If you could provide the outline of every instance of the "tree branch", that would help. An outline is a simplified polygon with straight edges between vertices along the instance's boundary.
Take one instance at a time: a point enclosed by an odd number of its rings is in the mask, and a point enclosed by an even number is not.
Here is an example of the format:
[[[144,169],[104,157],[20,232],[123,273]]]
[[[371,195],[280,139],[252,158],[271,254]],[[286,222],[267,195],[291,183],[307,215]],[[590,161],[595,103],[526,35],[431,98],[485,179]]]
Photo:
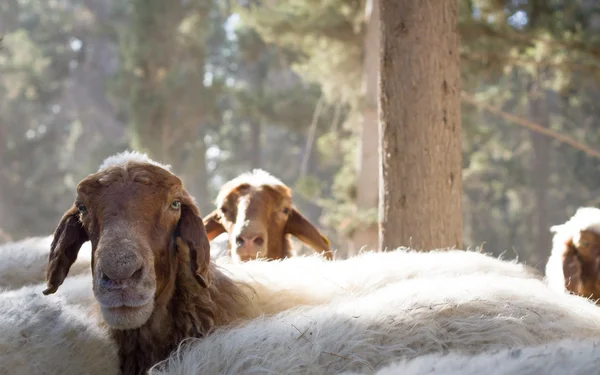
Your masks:
[[[462,101],[501,117],[509,121],[533,131],[545,135],[568,145],[585,153],[590,156],[600,158],[600,152],[586,145],[566,136],[552,130],[544,127],[527,119],[504,112],[503,110],[495,106],[477,100],[471,95],[463,91],[461,94]]]

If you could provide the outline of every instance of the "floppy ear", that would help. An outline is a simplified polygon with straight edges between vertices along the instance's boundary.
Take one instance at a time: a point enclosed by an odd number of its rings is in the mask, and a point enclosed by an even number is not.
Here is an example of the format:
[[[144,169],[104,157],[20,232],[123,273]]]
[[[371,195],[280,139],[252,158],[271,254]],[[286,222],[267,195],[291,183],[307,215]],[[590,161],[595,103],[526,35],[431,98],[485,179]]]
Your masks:
[[[208,287],[208,270],[210,259],[210,246],[202,218],[200,217],[199,210],[193,198],[187,192],[181,203],[181,216],[177,226],[176,235],[186,244],[189,249],[190,264],[192,272],[198,283],[204,287]]]
[[[72,264],[76,261],[80,247],[88,240],[88,236],[79,220],[79,212],[76,207],[72,207],[71,209],[65,212],[55,231],[50,250],[49,259],[46,270],[46,277],[47,287],[42,293],[46,295],[55,293],[66,277]]]
[[[332,260],[333,258],[332,252],[330,250],[330,241],[323,235],[302,215],[299,212],[294,206],[285,227],[285,233],[288,233],[294,236],[312,248],[317,252],[322,253],[326,259]]]
[[[209,241],[211,241],[215,238],[221,234],[225,232],[225,228],[223,226],[219,221],[220,217],[218,210],[215,210],[208,215],[204,217],[203,221],[207,235]]]
[[[579,294],[582,287],[582,281],[581,276],[582,266],[581,261],[578,256],[577,251],[571,239],[569,242],[565,244],[566,248],[563,257],[563,269],[565,288],[573,293]]]

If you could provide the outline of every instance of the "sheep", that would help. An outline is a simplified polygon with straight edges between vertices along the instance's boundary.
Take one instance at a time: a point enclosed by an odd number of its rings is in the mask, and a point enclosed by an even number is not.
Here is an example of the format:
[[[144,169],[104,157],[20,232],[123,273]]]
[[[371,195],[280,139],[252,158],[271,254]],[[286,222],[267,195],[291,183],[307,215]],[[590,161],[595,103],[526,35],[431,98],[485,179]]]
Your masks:
[[[40,236],[27,238],[19,241],[5,244],[0,246],[0,288],[8,288],[13,289],[28,285],[36,284],[44,281],[45,276],[44,271],[48,258],[50,245],[52,241],[52,236]],[[91,248],[89,243],[84,244],[76,262],[71,266],[70,275],[77,275],[82,273],[89,272],[89,264],[91,257]]]
[[[540,374],[549,375],[585,375],[597,373],[600,366],[600,338],[579,340],[568,339],[537,346],[513,348],[489,352],[485,352],[478,355],[466,355],[453,352],[443,356],[438,353],[418,357],[412,360],[398,362],[385,367],[375,373],[375,375],[425,375],[429,374],[444,375],[478,375],[484,373],[490,375],[536,375]],[[373,375],[372,371],[362,373],[346,372],[339,375]]]
[[[54,233],[46,274],[47,287],[42,293],[46,295],[55,293],[64,281],[83,243],[90,241],[92,249],[91,271],[94,297],[99,305],[102,318],[118,348],[121,374],[141,374],[159,360],[165,358],[183,338],[205,336],[216,326],[233,323],[252,314],[252,306],[234,283],[217,270],[210,260],[210,245],[194,198],[183,188],[181,180],[170,171],[170,166],[159,164],[141,153],[127,151],[105,159],[97,172],[86,177],[78,184],[75,202],[63,215]]]
[[[262,268],[267,275],[254,284],[244,281],[242,275],[236,279],[228,275],[210,259],[209,242],[195,202],[169,168],[151,160],[145,154],[127,152],[108,158],[97,171],[78,183],[76,199],[60,220],[52,240],[46,275],[47,282],[46,295],[55,293],[65,280],[81,246],[89,240],[92,248],[91,280],[94,297],[99,306],[101,316],[119,350],[120,369],[123,374],[139,374],[169,355],[183,339],[190,337],[204,337],[218,327],[233,326],[266,313],[274,313],[301,304],[327,303],[333,299],[365,293],[369,287],[382,287],[387,279],[414,277],[420,273],[435,274],[435,268],[424,262],[415,270],[404,264],[402,256],[398,256],[395,268],[384,270],[375,268],[363,273],[365,263],[358,260],[330,262],[319,260],[338,272],[342,285],[326,288],[320,295],[319,290],[328,281],[329,271],[321,267],[322,278],[315,278],[311,284],[302,281],[303,269],[291,273],[292,263],[281,260],[269,262],[255,260],[248,268]],[[460,274],[469,263],[486,265],[499,274],[510,274],[520,279],[534,277],[528,269],[479,254],[457,251],[454,256],[449,255],[437,272]],[[380,254],[380,259],[392,260],[394,255]],[[299,258],[298,263],[305,260],[308,265],[312,260]],[[374,264],[380,263],[373,254]],[[403,266],[410,272],[403,273]],[[352,289],[344,289],[344,283]]]
[[[582,297],[596,300],[600,299],[600,209],[591,207],[581,207],[576,212],[566,223],[553,226],[549,229],[554,233],[552,250],[546,265],[545,271],[547,282],[553,289],[578,295]]]
[[[419,277],[390,284],[366,295],[339,298],[320,306],[295,308],[270,316],[259,317],[241,326],[215,330],[211,335],[201,339],[188,339],[168,358],[152,367],[148,373],[152,375],[182,375],[223,373],[234,374],[334,374],[342,372],[372,373],[395,362],[450,350],[462,355],[474,355],[495,350],[544,344],[563,339],[600,339],[600,309],[590,301],[572,295],[557,293],[549,288],[540,279],[526,279],[490,274],[483,272],[460,276]]]
[[[97,320],[81,307],[67,304],[64,298],[59,296],[44,296],[25,287],[22,291],[11,290],[0,294],[0,374],[25,375],[39,374],[52,375],[108,375],[118,373],[118,360],[116,348],[109,339],[107,330],[98,325]]]
[[[269,259],[280,259],[295,255],[288,236],[293,235],[329,260],[333,259],[328,238],[322,234],[293,206],[291,189],[277,178],[262,169],[255,169],[250,172],[244,173],[229,181],[221,187],[215,202],[217,208],[203,219],[210,242],[222,233],[228,233],[230,254],[236,261],[244,261],[261,257]]]

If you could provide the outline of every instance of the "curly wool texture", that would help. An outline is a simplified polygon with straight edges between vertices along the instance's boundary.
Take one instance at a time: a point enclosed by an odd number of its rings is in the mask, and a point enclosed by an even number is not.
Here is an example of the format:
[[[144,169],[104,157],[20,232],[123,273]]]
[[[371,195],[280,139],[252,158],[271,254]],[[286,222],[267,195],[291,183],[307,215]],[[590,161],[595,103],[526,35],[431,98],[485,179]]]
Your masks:
[[[367,308],[370,304],[369,315],[378,316],[380,308],[383,314],[397,314],[403,319],[418,321],[422,304],[435,303],[447,304],[447,296],[439,291],[429,296],[426,285],[437,290],[438,284],[447,289],[445,280],[464,275],[477,275],[475,283],[494,284],[508,280],[534,281],[540,278],[536,271],[518,263],[503,261],[480,253],[455,250],[425,253],[401,249],[387,253],[363,253],[354,258],[330,262],[318,256],[299,257],[270,262],[258,260],[237,264],[226,258],[217,261],[221,270],[235,282],[246,283],[251,287],[242,289],[249,296],[257,314],[273,314],[300,306],[318,306],[312,314],[324,318],[323,336],[353,315],[352,306]],[[97,318],[88,315],[90,306],[96,306],[92,290],[91,273],[68,277],[55,296],[60,297],[61,306],[55,307],[74,312],[61,304],[75,304],[87,307],[81,317],[89,317],[88,323],[92,324]],[[311,327],[303,309],[296,309],[271,318],[263,317],[248,323],[256,329],[256,333],[268,337],[275,334],[273,345],[280,345],[276,334],[282,334],[281,326],[273,327],[272,322],[282,317],[295,322],[296,327],[303,330]],[[84,331],[79,320],[56,322],[58,318],[47,319],[50,327],[39,324],[33,325],[26,319],[21,321],[15,308],[12,319],[35,334],[42,335],[50,328],[58,332],[76,329]],[[56,297],[42,296],[41,292],[45,287],[45,283],[2,292],[1,298],[22,299],[23,309],[27,309],[26,300],[31,295],[49,305]],[[244,353],[257,347],[257,343],[251,340],[240,341],[237,347],[239,329],[233,329],[231,335],[214,339],[222,343],[228,357],[227,348]],[[403,305],[402,298],[407,298],[405,288],[411,289],[413,284],[418,286],[404,305],[409,311],[395,311],[393,306],[378,300],[391,294],[391,301]],[[341,340],[335,344],[353,348],[368,344],[369,337],[356,340],[352,337],[334,336]],[[38,348],[31,358],[57,357],[57,349],[51,345]],[[476,326],[481,311],[476,308],[463,311],[463,319]],[[61,373],[63,363],[47,363],[47,374]],[[387,348],[370,347],[363,355],[368,358],[381,352],[386,354]],[[73,348],[85,347],[87,338],[83,336],[73,338],[71,344]],[[98,361],[107,363],[117,359],[100,354]],[[71,347],[63,347],[63,351],[68,357],[77,355]],[[446,339],[442,331],[435,345],[443,347]],[[294,340],[300,335],[296,329],[288,327],[292,331],[287,331]],[[190,359],[192,365],[203,366],[204,355],[200,355],[197,363]],[[336,360],[336,348],[332,347],[328,360]],[[494,344],[497,340],[491,332],[486,339]],[[395,281],[401,294],[389,289]],[[297,358],[289,358],[292,364],[289,368],[293,371]],[[408,324],[398,328],[409,332],[412,328]],[[381,329],[378,333],[385,336],[386,331]],[[4,328],[0,328],[0,337],[4,334]],[[419,353],[418,348],[412,348],[413,353]],[[498,319],[497,326],[502,326],[502,321]],[[292,340],[291,347],[299,344]],[[254,373],[261,373],[261,366]],[[113,345],[107,341],[102,345]],[[375,291],[375,297],[368,296]],[[235,366],[230,373],[236,373]],[[218,358],[234,358],[222,357],[218,352]],[[307,332],[306,337],[314,336]]]
[[[389,252],[364,252],[345,260],[328,261],[319,256],[302,256],[280,260],[267,261],[257,260],[237,264],[227,257],[215,260],[217,264],[225,274],[234,280],[251,286],[255,293],[250,292],[250,298],[257,304],[263,313],[271,314],[302,305],[317,305],[327,303],[334,297],[365,294],[379,289],[391,283],[415,278],[445,276],[457,276],[477,273],[527,279],[541,279],[542,275],[537,270],[513,261],[505,261],[478,252],[455,250],[423,252],[414,251],[407,248],[400,248]]]
[[[597,373],[600,366],[600,339],[586,339],[584,340],[562,340],[539,346],[508,349],[473,356],[450,353],[446,355],[435,354],[422,356],[408,361],[403,361],[390,365],[378,371],[373,375],[473,375],[485,374],[490,375],[587,375]],[[363,373],[344,373],[340,375],[372,375],[373,371]]]
[[[589,230],[600,235],[600,209],[593,207],[580,207],[572,217],[566,222],[562,224],[553,226],[549,229],[553,234],[553,246],[548,260],[545,269],[546,282],[552,289],[563,292],[567,292],[565,285],[565,277],[563,269],[563,257],[565,253],[565,244],[581,231]]]
[[[453,350],[461,354],[474,354],[506,348],[538,345],[565,338],[600,338],[600,309],[585,299],[552,291],[539,280],[518,278],[475,272],[464,276],[430,276],[406,280],[389,285],[367,295],[337,299],[326,305],[292,309],[270,317],[262,317],[251,321],[241,327],[220,330],[202,340],[188,340],[169,358],[150,370],[153,375],[187,375],[207,373],[264,374],[318,374],[348,371],[370,373],[401,359],[411,359],[422,355]]]
[[[0,246],[0,288],[16,289],[26,285],[41,283],[45,281],[45,269],[48,262],[50,247],[53,237],[51,236],[42,236],[40,237],[32,237],[19,241],[6,244]],[[90,272],[91,254],[91,244],[88,242],[82,246],[76,261],[71,267],[68,275],[77,275]]]
[[[106,331],[102,328],[83,310],[75,306],[67,304],[64,299],[57,296],[44,296],[39,293],[24,290],[20,292],[15,291],[0,293],[0,370],[0,374],[23,375],[41,374],[46,375],[93,375],[118,374],[118,365],[116,349],[110,340]]]

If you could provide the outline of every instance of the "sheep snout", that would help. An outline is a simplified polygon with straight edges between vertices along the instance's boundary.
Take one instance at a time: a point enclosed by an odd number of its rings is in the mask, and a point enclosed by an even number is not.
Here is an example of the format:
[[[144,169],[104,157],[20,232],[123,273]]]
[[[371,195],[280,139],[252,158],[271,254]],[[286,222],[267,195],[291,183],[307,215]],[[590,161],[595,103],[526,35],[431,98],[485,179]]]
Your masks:
[[[234,242],[232,245],[232,255],[239,260],[244,262],[249,260],[258,258],[266,254],[267,239],[267,235],[266,231],[256,230],[240,230],[238,234],[233,236]]]
[[[108,325],[117,329],[132,329],[142,326],[150,317],[154,307],[153,303],[156,290],[156,279],[150,265],[145,263],[145,258],[139,253],[151,253],[150,250],[142,251],[143,246],[139,246],[134,249],[128,249],[123,246],[111,246],[107,248],[99,247],[94,280],[94,295],[99,304],[103,318]]]

